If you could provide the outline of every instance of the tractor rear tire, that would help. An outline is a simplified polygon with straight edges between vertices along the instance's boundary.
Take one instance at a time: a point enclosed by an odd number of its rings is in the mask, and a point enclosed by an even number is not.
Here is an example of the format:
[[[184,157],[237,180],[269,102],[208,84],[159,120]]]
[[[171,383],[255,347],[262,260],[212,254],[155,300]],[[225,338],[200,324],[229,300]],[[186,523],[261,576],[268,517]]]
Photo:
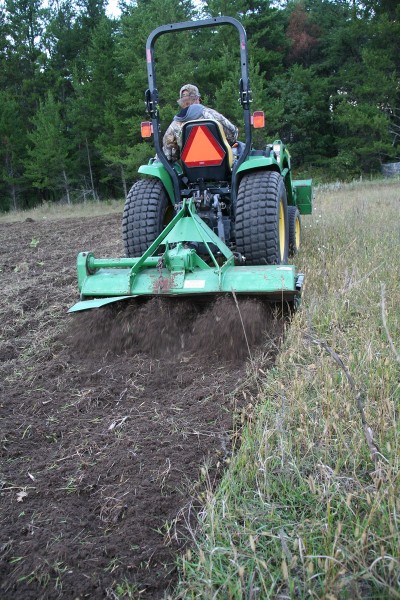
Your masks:
[[[122,235],[126,257],[140,257],[156,239],[170,219],[172,207],[168,199],[165,189],[159,179],[152,178],[138,180],[132,187],[129,192],[125,202],[122,221]]]
[[[279,173],[271,171],[258,171],[244,175],[240,183],[237,197],[236,216],[236,250],[244,256],[248,265],[277,264],[286,264],[288,260],[288,249],[289,245],[287,199],[286,191],[283,179]]]
[[[293,206],[288,206],[288,213],[289,235],[289,256],[293,257],[300,249],[301,241],[301,220],[300,213],[297,207]]]

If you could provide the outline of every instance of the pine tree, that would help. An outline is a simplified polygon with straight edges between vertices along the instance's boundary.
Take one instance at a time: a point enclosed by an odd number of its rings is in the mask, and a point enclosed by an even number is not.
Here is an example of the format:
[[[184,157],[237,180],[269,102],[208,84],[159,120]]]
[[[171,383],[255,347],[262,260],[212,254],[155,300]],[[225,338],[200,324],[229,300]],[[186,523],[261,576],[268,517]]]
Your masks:
[[[7,77],[7,87],[21,100],[21,107],[25,112],[25,116],[30,116],[32,110],[36,108],[38,99],[43,88],[44,79],[43,72],[46,61],[44,41],[44,34],[49,12],[41,6],[41,0],[32,0],[28,2],[24,0],[5,0],[4,7],[4,30],[6,34],[7,45],[5,50],[6,58],[5,64]]]
[[[96,145],[108,165],[109,173],[119,176],[124,194],[137,174],[137,168],[155,154],[153,144],[142,141],[140,134],[140,122],[148,118],[145,111],[144,93],[147,87],[147,76],[145,54],[146,40],[151,31],[155,28],[154,15],[159,23],[165,23],[189,20],[193,13],[192,3],[187,0],[183,2],[176,0],[139,0],[135,6],[125,6],[120,25],[120,34],[116,41],[115,58],[119,75],[110,100],[106,105],[105,116],[106,122],[104,131],[96,138]],[[157,84],[160,95],[160,113],[162,130],[165,130],[177,109],[176,101],[181,85],[192,79],[196,64],[191,57],[191,52],[195,53],[196,46],[189,31],[161,36],[156,43],[156,60]]]
[[[89,46],[86,50],[86,59],[82,70],[75,69],[72,79],[74,95],[67,104],[67,112],[68,118],[71,123],[71,133],[79,153],[80,178],[80,186],[85,196],[88,191],[94,198],[98,199],[102,181],[107,194],[107,183],[114,175],[107,172],[107,164],[102,158],[97,143],[100,138],[110,135],[107,113],[109,105],[114,107],[118,93],[119,83],[114,54],[114,23],[106,17],[102,17],[91,33]]]
[[[23,167],[22,160],[26,153],[25,148],[25,133],[24,124],[20,118],[18,102],[8,91],[4,90],[0,92],[0,211],[15,210],[23,206],[21,198],[24,188]]]
[[[49,22],[46,29],[45,40],[48,57],[46,72],[46,78],[47,88],[62,102],[66,102],[73,94],[72,77],[74,70],[81,70],[86,50],[86,46],[82,37],[82,31],[78,19],[77,8],[75,4],[69,0],[58,0],[51,5]]]
[[[0,210],[26,206],[40,199],[41,194],[54,199],[59,193],[70,194],[69,178],[86,194],[90,192],[93,196],[122,195],[136,176],[138,166],[154,154],[154,146],[140,138],[140,122],[146,119],[144,93],[147,86],[145,47],[147,36],[157,25],[188,20],[201,16],[231,15],[241,20],[248,34],[251,85],[254,98],[253,108],[266,110],[267,132],[255,132],[255,145],[279,136],[289,143],[294,164],[332,169],[332,175],[347,178],[366,170],[377,170],[382,162],[399,157],[400,126],[398,74],[400,70],[400,1],[356,0],[209,0],[139,0],[121,3],[121,19],[112,21],[105,16],[106,0],[0,0]],[[190,82],[199,86],[204,104],[214,107],[241,127],[241,109],[238,102],[239,48],[236,30],[228,26],[162,35],[156,42],[156,66],[160,103],[161,133],[165,130],[178,108],[176,102],[181,85]]]
[[[28,150],[28,157],[25,162],[26,170],[26,176],[32,181],[32,186],[42,191],[49,199],[56,199],[58,191],[63,190],[68,204],[71,203],[70,183],[68,174],[70,163],[69,157],[70,145],[65,133],[60,113],[60,104],[56,102],[50,91],[45,100],[40,102],[38,111],[32,120],[33,130],[27,135],[32,145]]]

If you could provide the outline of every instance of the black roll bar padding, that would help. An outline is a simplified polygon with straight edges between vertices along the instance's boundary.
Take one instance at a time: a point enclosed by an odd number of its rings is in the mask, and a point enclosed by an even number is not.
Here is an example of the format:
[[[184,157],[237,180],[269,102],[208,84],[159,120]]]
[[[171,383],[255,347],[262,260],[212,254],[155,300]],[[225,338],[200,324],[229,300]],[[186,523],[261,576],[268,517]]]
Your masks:
[[[246,32],[243,26],[237,19],[230,17],[217,17],[198,21],[188,21],[160,26],[153,30],[148,37],[146,45],[146,58],[149,89],[146,92],[146,105],[152,121],[156,154],[171,177],[173,183],[175,198],[180,199],[180,189],[178,175],[165,156],[161,144],[161,135],[158,110],[158,92],[156,82],[156,76],[154,60],[154,43],[161,35],[172,32],[208,27],[220,26],[226,24],[232,25],[238,30],[240,41],[241,78],[240,83],[240,100],[243,110],[245,137],[245,147],[243,151],[235,162],[232,174],[232,181],[231,190],[233,207],[236,205],[236,190],[235,182],[237,169],[248,155],[251,147],[252,135],[250,111],[251,93],[248,71],[247,38]]]

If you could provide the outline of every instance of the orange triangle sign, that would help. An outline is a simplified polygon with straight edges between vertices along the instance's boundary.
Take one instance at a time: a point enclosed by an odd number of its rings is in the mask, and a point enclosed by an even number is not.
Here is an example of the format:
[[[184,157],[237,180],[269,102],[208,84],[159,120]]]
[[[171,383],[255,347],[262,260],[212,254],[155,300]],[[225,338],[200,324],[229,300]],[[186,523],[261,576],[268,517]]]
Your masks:
[[[212,134],[206,125],[197,125],[192,128],[182,154],[182,159],[187,167],[217,166],[221,165],[226,153],[226,152]]]

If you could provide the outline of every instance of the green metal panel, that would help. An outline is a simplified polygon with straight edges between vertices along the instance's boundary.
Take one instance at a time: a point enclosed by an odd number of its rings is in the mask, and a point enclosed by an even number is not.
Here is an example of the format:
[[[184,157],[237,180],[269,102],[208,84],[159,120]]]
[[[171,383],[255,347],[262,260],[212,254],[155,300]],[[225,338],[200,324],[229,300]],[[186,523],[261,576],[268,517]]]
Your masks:
[[[82,311],[94,308],[99,308],[106,305],[114,302],[129,299],[131,299],[135,296],[129,295],[131,296],[126,296],[101,298],[97,298],[94,300],[84,300],[77,303],[72,307],[68,311],[69,313]]]
[[[301,214],[312,214],[312,180],[293,180],[293,189],[297,207],[298,207]]]
[[[141,165],[138,170],[140,174],[148,175],[154,177],[159,178],[163,184],[171,201],[172,204],[175,204],[175,200],[173,186],[171,178],[162,163],[157,161],[154,161],[146,165]],[[180,170],[179,164],[175,170]]]
[[[127,297],[163,295],[167,296],[196,295],[210,295],[230,293],[264,295],[273,300],[296,300],[300,294],[295,267],[288,265],[235,266],[233,253],[196,213],[194,203],[190,201],[184,201],[182,208],[141,257],[137,258],[105,259],[96,259],[92,253],[80,253],[77,260],[78,282],[82,301],[70,309],[70,312],[101,306],[106,303],[123,299]],[[208,264],[191,245],[197,242],[205,246],[209,255]],[[155,256],[161,246],[165,247],[165,253]]]
[[[273,150],[277,156],[277,161],[282,171],[285,166],[290,168],[290,153],[285,145],[280,139],[274,141],[272,144]]]
[[[280,170],[277,162],[274,158],[270,157],[256,156],[250,156],[240,165],[237,171],[238,174],[247,171],[257,169],[267,169],[274,165],[275,170]]]
[[[105,269],[99,269],[92,275],[88,275],[82,287],[82,297],[94,297],[98,298],[115,296],[119,300],[127,297],[160,295],[171,296],[228,293],[265,295],[277,299],[281,298],[292,299],[296,293],[296,271],[293,265],[271,266],[264,266],[230,266],[221,274],[214,268],[195,268],[192,272],[180,271],[171,271],[165,267],[160,269],[143,268],[132,281],[130,269],[123,268]]]

